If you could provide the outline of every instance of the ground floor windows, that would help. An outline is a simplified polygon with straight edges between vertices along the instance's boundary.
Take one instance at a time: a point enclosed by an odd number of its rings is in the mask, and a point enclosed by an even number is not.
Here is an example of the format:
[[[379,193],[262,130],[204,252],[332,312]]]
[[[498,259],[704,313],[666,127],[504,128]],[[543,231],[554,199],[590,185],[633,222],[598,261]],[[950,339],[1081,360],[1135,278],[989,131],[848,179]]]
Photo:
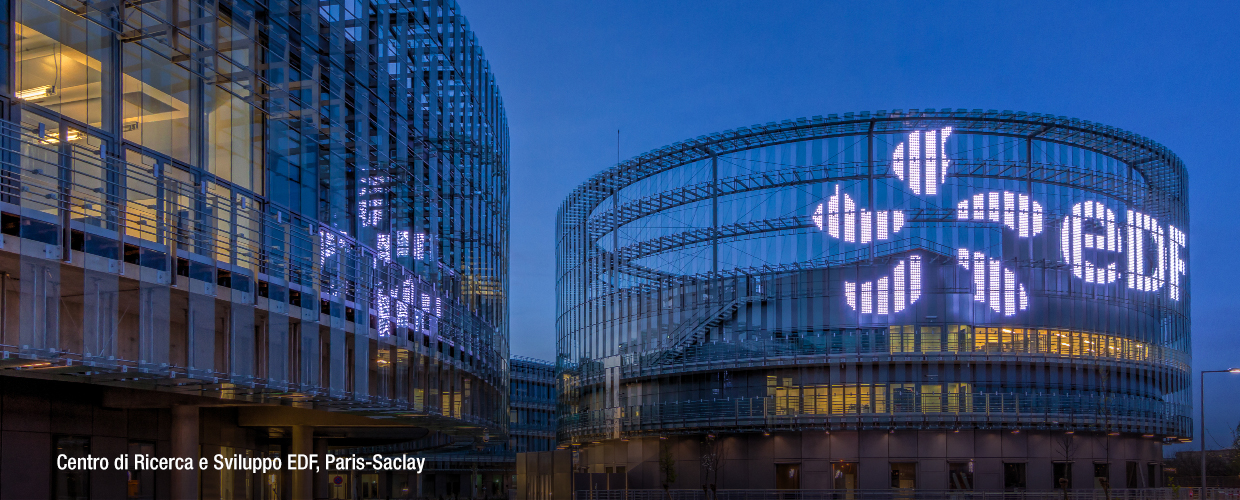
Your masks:
[[[908,489],[916,488],[917,484],[916,480],[917,464],[914,462],[894,462],[890,464],[891,488]]]
[[[1110,487],[1107,483],[1109,482],[1109,464],[1107,463],[1100,462],[1094,464],[1094,477],[1093,486],[1096,488]]]
[[[973,475],[975,467],[974,461],[971,460],[967,462],[953,462],[949,463],[949,489],[954,490],[973,490]]]
[[[1053,486],[1057,489],[1070,489],[1073,487],[1072,482],[1072,462],[1054,462],[1052,466],[1053,478]]]
[[[155,472],[151,470],[132,470],[127,472],[127,499],[155,499]],[[137,455],[156,456],[154,443],[148,442],[132,442],[128,443],[128,453],[131,458]]]
[[[801,488],[801,463],[787,463],[785,464],[776,464],[776,489],[785,490],[795,490]]]
[[[85,500],[90,498],[90,473],[86,470],[60,470],[53,461],[52,465],[53,485],[53,498],[57,500]],[[86,436],[56,436],[53,440],[53,456],[57,458],[63,455],[68,458],[84,458],[90,455],[90,438]]]
[[[1027,487],[1026,482],[1026,463],[1003,463],[1004,491],[1015,492],[1020,492],[1025,491]]]
[[[833,489],[844,490],[854,490],[858,488],[858,464],[855,462],[841,462],[832,463],[833,485]]]

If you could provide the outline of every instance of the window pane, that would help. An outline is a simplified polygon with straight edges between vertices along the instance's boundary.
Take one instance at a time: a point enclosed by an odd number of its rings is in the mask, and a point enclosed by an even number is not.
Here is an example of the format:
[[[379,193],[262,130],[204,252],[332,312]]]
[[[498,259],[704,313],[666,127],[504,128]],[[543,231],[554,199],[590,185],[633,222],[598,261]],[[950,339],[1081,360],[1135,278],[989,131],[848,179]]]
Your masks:
[[[124,47],[123,62],[123,122],[124,138],[192,165],[197,164],[192,155],[197,138],[190,130],[190,96],[193,82],[188,72],[160,55],[135,44],[128,44]]]
[[[111,45],[112,34],[94,24],[45,0],[25,0],[19,3],[15,29],[17,61],[17,98],[46,107],[70,118],[100,128],[104,123],[101,97],[104,93],[102,74],[108,72],[104,62],[110,60],[106,55]]]
[[[211,173],[240,187],[256,191],[262,187],[255,180],[260,178],[261,174],[260,168],[262,155],[254,155],[255,144],[261,144],[261,135],[259,127],[253,127],[254,112],[251,106],[223,89],[214,86],[206,88],[210,96],[208,104],[208,165]]]

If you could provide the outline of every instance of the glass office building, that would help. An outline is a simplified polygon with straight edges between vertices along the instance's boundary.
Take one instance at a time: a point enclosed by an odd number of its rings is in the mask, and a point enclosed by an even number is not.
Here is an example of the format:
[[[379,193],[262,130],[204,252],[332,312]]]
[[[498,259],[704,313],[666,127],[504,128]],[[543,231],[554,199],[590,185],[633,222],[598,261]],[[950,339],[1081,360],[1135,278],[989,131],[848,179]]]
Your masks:
[[[555,448],[556,419],[556,405],[555,364],[548,361],[521,356],[514,356],[510,361],[509,428],[512,447],[516,453],[549,451]]]
[[[103,397],[89,405],[173,415],[172,428],[129,425],[145,434],[130,441],[173,447],[202,420],[241,428],[235,440],[210,443],[247,454],[319,447],[322,425],[335,426],[329,446],[393,440],[504,436],[507,416],[508,127],[496,80],[459,7],[451,0],[323,0],[162,0],[131,2],[6,0],[0,86],[0,210],[2,214],[0,355],[5,374],[28,377],[4,381],[6,396],[20,392],[55,413],[60,390],[31,384],[83,382]],[[52,453],[54,435],[78,436],[98,456],[103,446],[90,430],[45,429],[37,448]],[[31,480],[26,497],[44,497],[82,481]],[[203,495],[234,488],[233,479],[203,475]],[[50,473],[40,455],[29,457],[37,479]],[[399,429],[386,433],[356,431],[379,423]],[[169,482],[155,478],[145,487],[168,488]],[[97,473],[94,485],[112,481]]]
[[[676,487],[858,489],[903,488],[1009,490],[1093,487],[1105,478],[1114,487],[1157,486],[1162,444],[1191,436],[1187,175],[1180,158],[1150,139],[1097,123],[1042,114],[945,109],[846,114],[757,125],[699,137],[646,153],[592,177],[566,197],[557,215],[557,364],[561,373],[559,439],[561,446],[580,446],[581,461],[593,472],[626,471],[631,487],[661,488],[658,455],[670,446],[680,467]]]

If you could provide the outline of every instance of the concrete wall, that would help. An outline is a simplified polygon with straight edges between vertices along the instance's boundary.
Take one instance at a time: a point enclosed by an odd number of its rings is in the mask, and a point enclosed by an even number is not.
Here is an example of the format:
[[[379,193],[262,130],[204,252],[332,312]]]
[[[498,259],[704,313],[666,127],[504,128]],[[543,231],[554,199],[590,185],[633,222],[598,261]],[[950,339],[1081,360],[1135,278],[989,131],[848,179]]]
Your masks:
[[[57,450],[53,448],[58,437],[69,436],[88,439],[91,456],[112,458],[129,453],[130,443],[153,444],[156,456],[172,456],[172,438],[175,427],[171,408],[160,408],[160,403],[166,403],[166,393],[151,393],[76,383],[0,376],[0,500],[53,497]],[[210,457],[228,447],[236,453],[257,450],[258,430],[237,427],[234,407],[200,408],[197,433],[203,456]],[[88,472],[90,497],[96,499],[127,499],[127,473],[110,468]],[[243,473],[224,474],[214,471],[203,471],[197,478],[202,496],[219,498],[222,490],[246,491],[246,477]],[[147,479],[152,481],[153,498],[172,498],[172,471],[154,471]]]
[[[1073,488],[1092,488],[1095,462],[1109,463],[1110,483],[1115,487],[1126,486],[1126,461],[1137,461],[1142,474],[1150,462],[1161,463],[1161,444],[1156,440],[1133,435],[1111,436],[1101,433],[1076,433],[1070,436],[1059,431],[1025,431],[1018,433],[1002,430],[923,431],[919,430],[875,431],[825,431],[774,432],[767,436],[760,434],[725,434],[717,437],[723,441],[724,458],[718,484],[721,489],[775,489],[775,464],[801,463],[801,489],[832,489],[831,462],[857,462],[860,489],[890,489],[892,462],[916,463],[917,487],[927,489],[949,489],[949,463],[973,461],[975,490],[1002,490],[1004,486],[1004,463],[1025,463],[1027,488],[1031,491],[1053,490],[1053,461],[1073,462]],[[613,440],[582,447],[578,463],[590,472],[608,472],[623,466],[631,489],[663,487],[658,461],[660,438],[637,438],[626,441]],[[669,436],[667,441],[674,451],[678,478],[672,487],[697,489],[707,482],[701,463],[701,444],[705,436]]]
[[[554,451],[522,453],[517,454],[516,462],[517,476],[516,487],[518,500],[568,499],[572,497],[573,485],[573,461],[571,451],[565,450],[552,450]]]

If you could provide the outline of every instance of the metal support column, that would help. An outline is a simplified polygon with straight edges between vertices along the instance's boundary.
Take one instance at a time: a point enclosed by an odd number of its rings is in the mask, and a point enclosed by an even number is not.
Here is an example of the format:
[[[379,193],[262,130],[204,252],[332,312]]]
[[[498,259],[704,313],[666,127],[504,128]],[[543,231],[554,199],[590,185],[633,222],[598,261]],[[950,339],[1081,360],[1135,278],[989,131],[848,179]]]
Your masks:
[[[718,164],[718,157],[712,153],[711,158],[712,184],[712,206],[711,210],[712,222],[712,279],[718,279],[719,267],[718,242],[718,232],[719,228],[718,217],[718,199],[720,191],[719,187]]]
[[[874,199],[876,195],[874,164],[874,148],[875,136],[874,131],[876,123],[874,119],[870,120],[867,135],[867,170],[868,174],[867,183],[867,206],[871,217],[875,217],[875,206]],[[870,237],[870,241],[868,249],[869,258],[872,263],[876,252],[876,237]]]

